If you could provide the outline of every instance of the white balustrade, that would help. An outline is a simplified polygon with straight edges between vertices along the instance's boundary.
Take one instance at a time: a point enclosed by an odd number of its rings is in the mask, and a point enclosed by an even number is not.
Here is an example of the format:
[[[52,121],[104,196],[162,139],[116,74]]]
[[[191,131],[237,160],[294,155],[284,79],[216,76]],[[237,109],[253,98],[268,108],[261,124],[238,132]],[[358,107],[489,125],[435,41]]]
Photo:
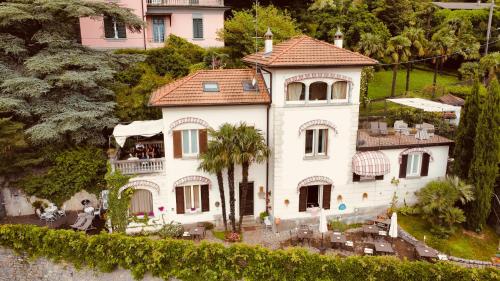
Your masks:
[[[131,174],[139,174],[156,173],[160,173],[165,171],[164,163],[166,158],[154,158],[152,159],[126,160],[111,160],[111,163],[113,170],[117,170],[121,171],[121,173],[130,175]]]
[[[151,6],[224,6],[224,0],[147,0],[147,4]]]

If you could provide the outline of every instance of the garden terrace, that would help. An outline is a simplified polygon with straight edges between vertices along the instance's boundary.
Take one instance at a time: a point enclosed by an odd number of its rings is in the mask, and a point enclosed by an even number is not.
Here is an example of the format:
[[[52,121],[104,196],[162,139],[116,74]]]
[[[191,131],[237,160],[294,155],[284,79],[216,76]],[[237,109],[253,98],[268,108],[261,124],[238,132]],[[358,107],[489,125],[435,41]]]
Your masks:
[[[447,138],[435,134],[435,135],[427,139],[418,139],[415,137],[415,133],[410,133],[409,135],[405,135],[397,133],[390,127],[387,135],[372,135],[368,129],[359,129],[357,135],[357,151],[368,151],[384,149],[410,148],[417,147],[423,147],[449,145],[453,143],[453,141]]]

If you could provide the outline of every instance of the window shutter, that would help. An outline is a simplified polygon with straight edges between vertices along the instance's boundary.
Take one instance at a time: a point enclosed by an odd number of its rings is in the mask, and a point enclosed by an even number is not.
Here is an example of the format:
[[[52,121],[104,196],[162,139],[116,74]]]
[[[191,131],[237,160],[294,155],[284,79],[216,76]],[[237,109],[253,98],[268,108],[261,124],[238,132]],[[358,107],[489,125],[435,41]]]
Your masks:
[[[207,185],[202,185],[201,188],[201,198],[202,212],[208,212],[210,203],[209,202],[209,186]]]
[[[193,21],[193,38],[197,38],[199,39],[203,38],[203,19],[201,18],[194,18]]]
[[[353,182],[359,182],[361,180],[361,176],[355,173],[353,173]]]
[[[430,155],[427,153],[423,153],[423,156],[421,170],[421,176],[428,176],[429,165],[430,159]]]
[[[177,214],[183,214],[185,213],[184,196],[184,189],[181,185],[181,187],[177,187],[175,188],[176,192],[176,208]]]
[[[403,155],[402,158],[399,171],[399,178],[406,178],[406,172],[408,159],[408,155]]]
[[[181,131],[179,130],[174,130],[173,133],[173,152],[174,158],[182,158],[182,138]]]
[[[104,22],[104,30],[105,38],[115,38],[114,30],[113,21],[112,17],[106,16],[105,16],[103,20]]]
[[[205,153],[207,150],[207,142],[208,144],[207,135],[207,131],[206,129],[202,129],[198,131],[199,135],[199,150],[200,154]]]
[[[299,201],[299,212],[305,212],[307,208],[307,187],[302,187],[300,188]]]
[[[375,176],[375,180],[383,180],[384,179],[384,175],[378,175],[380,176]]]
[[[323,200],[322,205],[324,209],[330,209],[331,193],[332,185],[323,185]]]
[[[118,36],[116,37],[120,38],[124,38],[128,37],[126,35],[126,27],[124,23],[122,22],[118,22],[117,20],[116,24]]]

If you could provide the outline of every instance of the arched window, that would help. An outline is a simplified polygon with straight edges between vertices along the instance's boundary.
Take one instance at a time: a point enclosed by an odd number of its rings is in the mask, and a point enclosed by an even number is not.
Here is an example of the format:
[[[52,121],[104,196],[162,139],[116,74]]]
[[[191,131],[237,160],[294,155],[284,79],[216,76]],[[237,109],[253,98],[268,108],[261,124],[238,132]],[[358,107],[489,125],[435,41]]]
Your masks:
[[[299,82],[294,82],[287,85],[287,101],[304,101],[305,99],[305,90],[306,88],[304,84]]]
[[[153,208],[152,195],[150,191],[143,189],[136,189],[133,194],[131,200],[129,209],[129,213],[132,215],[141,215],[148,214],[149,216],[153,215]]]
[[[323,100],[327,100],[327,90],[328,86],[327,83],[323,82],[315,82],[309,85],[309,99],[310,101]]]
[[[331,99],[334,100],[343,100],[347,99],[348,83],[345,81],[337,81],[339,82],[335,82],[332,86],[332,95]]]

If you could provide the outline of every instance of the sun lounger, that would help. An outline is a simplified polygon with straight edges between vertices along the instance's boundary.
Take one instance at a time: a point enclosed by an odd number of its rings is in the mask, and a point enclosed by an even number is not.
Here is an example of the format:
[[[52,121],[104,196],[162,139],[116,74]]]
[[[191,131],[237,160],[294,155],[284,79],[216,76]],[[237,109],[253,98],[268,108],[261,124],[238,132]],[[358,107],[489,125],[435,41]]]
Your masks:
[[[90,216],[85,216],[85,221],[82,226],[75,227],[75,229],[83,231],[85,231],[85,232],[91,229],[94,229],[94,226],[93,228],[92,223],[94,216],[88,215]]]
[[[86,216],[78,216],[76,222],[72,225],[69,226],[72,228],[76,228],[80,227],[85,223],[87,219]]]

